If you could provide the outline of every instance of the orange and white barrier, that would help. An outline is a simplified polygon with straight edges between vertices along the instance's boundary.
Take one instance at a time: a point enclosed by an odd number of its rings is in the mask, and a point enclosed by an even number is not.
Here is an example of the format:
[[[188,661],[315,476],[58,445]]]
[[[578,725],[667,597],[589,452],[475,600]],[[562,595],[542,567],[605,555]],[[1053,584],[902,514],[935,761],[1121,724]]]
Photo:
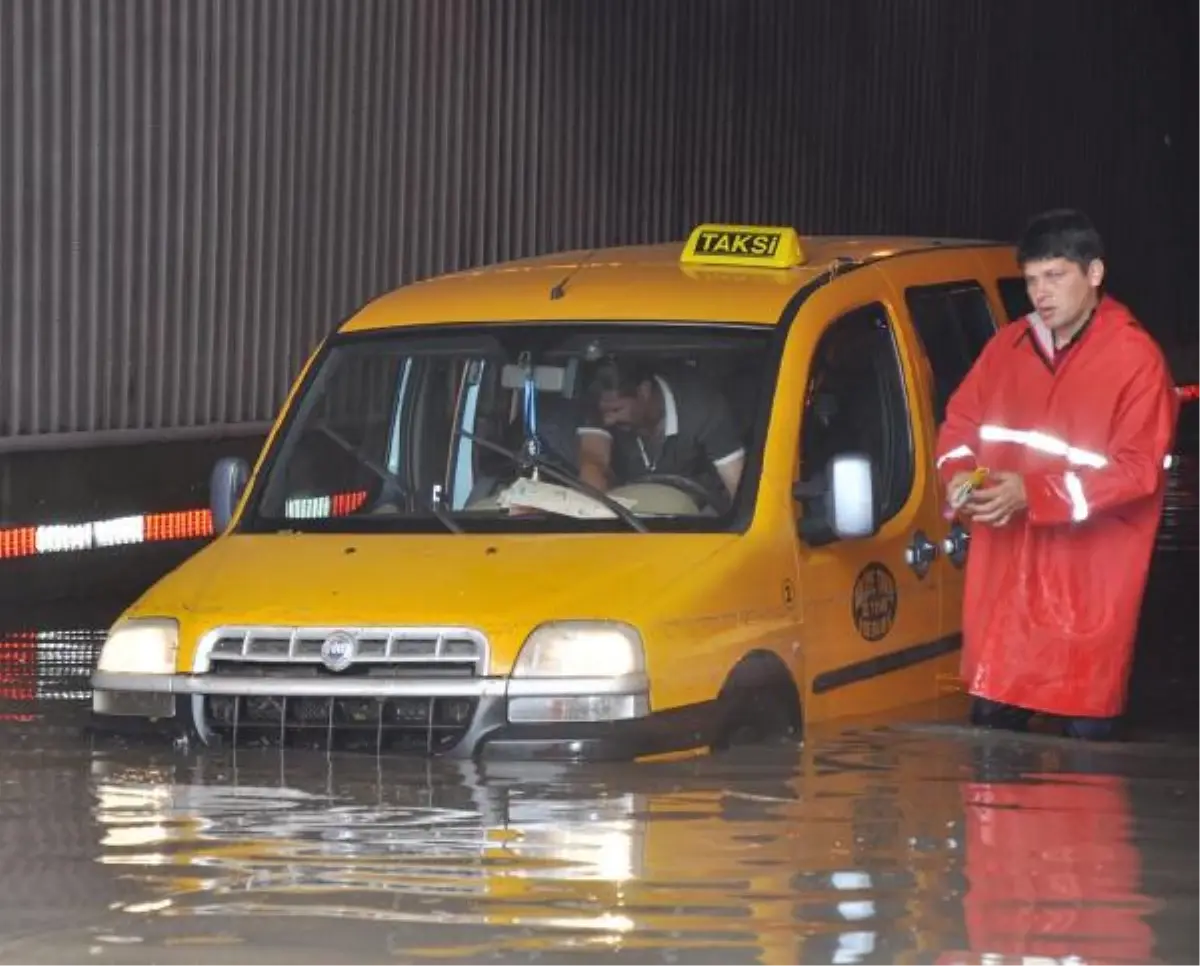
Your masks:
[[[117,517],[99,521],[0,528],[0,560],[63,552],[76,552],[131,545],[211,538],[214,534],[211,512],[207,508]],[[358,509],[366,499],[366,493],[355,492],[289,500],[286,511],[287,518],[296,519],[317,519],[347,515]]]

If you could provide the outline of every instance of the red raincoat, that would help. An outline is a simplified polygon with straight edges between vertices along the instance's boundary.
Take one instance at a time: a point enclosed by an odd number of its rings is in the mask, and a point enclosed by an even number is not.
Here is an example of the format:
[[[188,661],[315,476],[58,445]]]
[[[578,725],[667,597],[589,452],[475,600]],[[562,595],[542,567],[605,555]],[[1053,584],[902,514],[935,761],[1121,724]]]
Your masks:
[[[1166,478],[1165,468],[1179,405],[1162,351],[1123,305],[1104,295],[1093,316],[1069,346],[1054,352],[1050,335],[1036,314],[1000,329],[950,400],[937,443],[939,475],[946,484],[958,472],[980,466],[1023,474],[1029,507],[1003,527],[973,525],[965,577],[962,674],[970,694],[1041,712],[1067,716],[1108,717],[1122,712],[1141,602],[1162,507]]]

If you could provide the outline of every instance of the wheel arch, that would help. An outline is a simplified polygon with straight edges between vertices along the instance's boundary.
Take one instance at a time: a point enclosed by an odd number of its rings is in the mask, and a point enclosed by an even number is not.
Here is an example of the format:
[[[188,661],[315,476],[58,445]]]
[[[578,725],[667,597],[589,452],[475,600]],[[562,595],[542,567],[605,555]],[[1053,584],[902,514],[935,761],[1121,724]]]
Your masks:
[[[742,656],[726,676],[716,700],[723,711],[718,733],[718,744],[725,744],[740,729],[749,727],[762,732],[761,738],[788,736],[798,738],[804,734],[803,704],[799,687],[789,667],[776,652],[760,647]]]

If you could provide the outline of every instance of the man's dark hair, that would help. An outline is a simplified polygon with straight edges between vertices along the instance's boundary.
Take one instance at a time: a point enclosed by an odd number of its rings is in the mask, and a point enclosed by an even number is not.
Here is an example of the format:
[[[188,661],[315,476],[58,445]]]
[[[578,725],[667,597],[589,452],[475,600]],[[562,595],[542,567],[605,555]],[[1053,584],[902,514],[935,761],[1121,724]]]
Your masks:
[[[604,391],[614,391],[623,396],[635,395],[639,386],[644,382],[652,380],[655,374],[652,366],[637,362],[620,365],[615,359],[609,358],[598,366],[590,387],[592,392],[597,394]]]
[[[1100,235],[1088,217],[1081,212],[1073,209],[1056,209],[1039,214],[1031,219],[1022,233],[1017,245],[1017,260],[1022,269],[1029,262],[1060,258],[1065,258],[1085,270],[1093,260],[1104,258],[1103,245]]]

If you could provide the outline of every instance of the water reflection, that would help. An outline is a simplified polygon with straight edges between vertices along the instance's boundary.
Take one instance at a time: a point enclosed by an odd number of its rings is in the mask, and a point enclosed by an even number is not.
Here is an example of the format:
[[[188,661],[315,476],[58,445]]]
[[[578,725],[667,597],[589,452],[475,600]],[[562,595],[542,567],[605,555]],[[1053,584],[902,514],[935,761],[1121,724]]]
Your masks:
[[[170,761],[151,768],[117,757],[94,762],[94,817],[101,831],[98,862],[142,887],[118,908],[148,955],[170,957],[169,936],[204,922],[249,944],[267,942],[279,920],[320,924],[321,946],[297,953],[323,962],[336,953],[360,961],[392,958],[455,961],[623,959],[640,962],[981,962],[986,956],[1151,962],[1171,946],[1157,945],[1153,917],[1163,904],[1144,892],[1142,862],[1173,860],[1161,835],[1195,837],[1195,760],[1079,750],[1054,739],[981,740],[955,732],[902,733],[879,731],[812,738],[805,749],[757,749],[728,756],[637,768],[459,764],[254,753]],[[1191,809],[1158,816],[1158,839],[1135,841],[1129,782],[1182,790]],[[1195,845],[1189,853],[1192,913],[1195,907]],[[1195,935],[1173,938],[1190,954]]]
[[[974,748],[977,769],[973,780],[962,784],[965,825],[965,874],[969,886],[964,898],[965,927],[973,950],[1001,950],[1009,957],[1048,957],[1057,961],[1140,963],[1157,961],[1152,920],[1163,904],[1145,893],[1142,852],[1151,860],[1164,860],[1172,832],[1186,832],[1183,822],[1192,823],[1187,809],[1157,829],[1151,841],[1163,851],[1136,844],[1130,777],[1118,771],[1122,763],[1115,753],[1079,748],[1051,748],[1035,761],[1017,759],[1002,743],[994,748]],[[1194,809],[1195,783],[1182,778],[1177,790],[1186,791]],[[1195,854],[1193,829],[1191,862]]]
[[[104,629],[75,628],[30,630],[0,628],[0,722],[34,722],[46,707],[64,703],[82,703],[90,698],[89,677],[105,635]]]

